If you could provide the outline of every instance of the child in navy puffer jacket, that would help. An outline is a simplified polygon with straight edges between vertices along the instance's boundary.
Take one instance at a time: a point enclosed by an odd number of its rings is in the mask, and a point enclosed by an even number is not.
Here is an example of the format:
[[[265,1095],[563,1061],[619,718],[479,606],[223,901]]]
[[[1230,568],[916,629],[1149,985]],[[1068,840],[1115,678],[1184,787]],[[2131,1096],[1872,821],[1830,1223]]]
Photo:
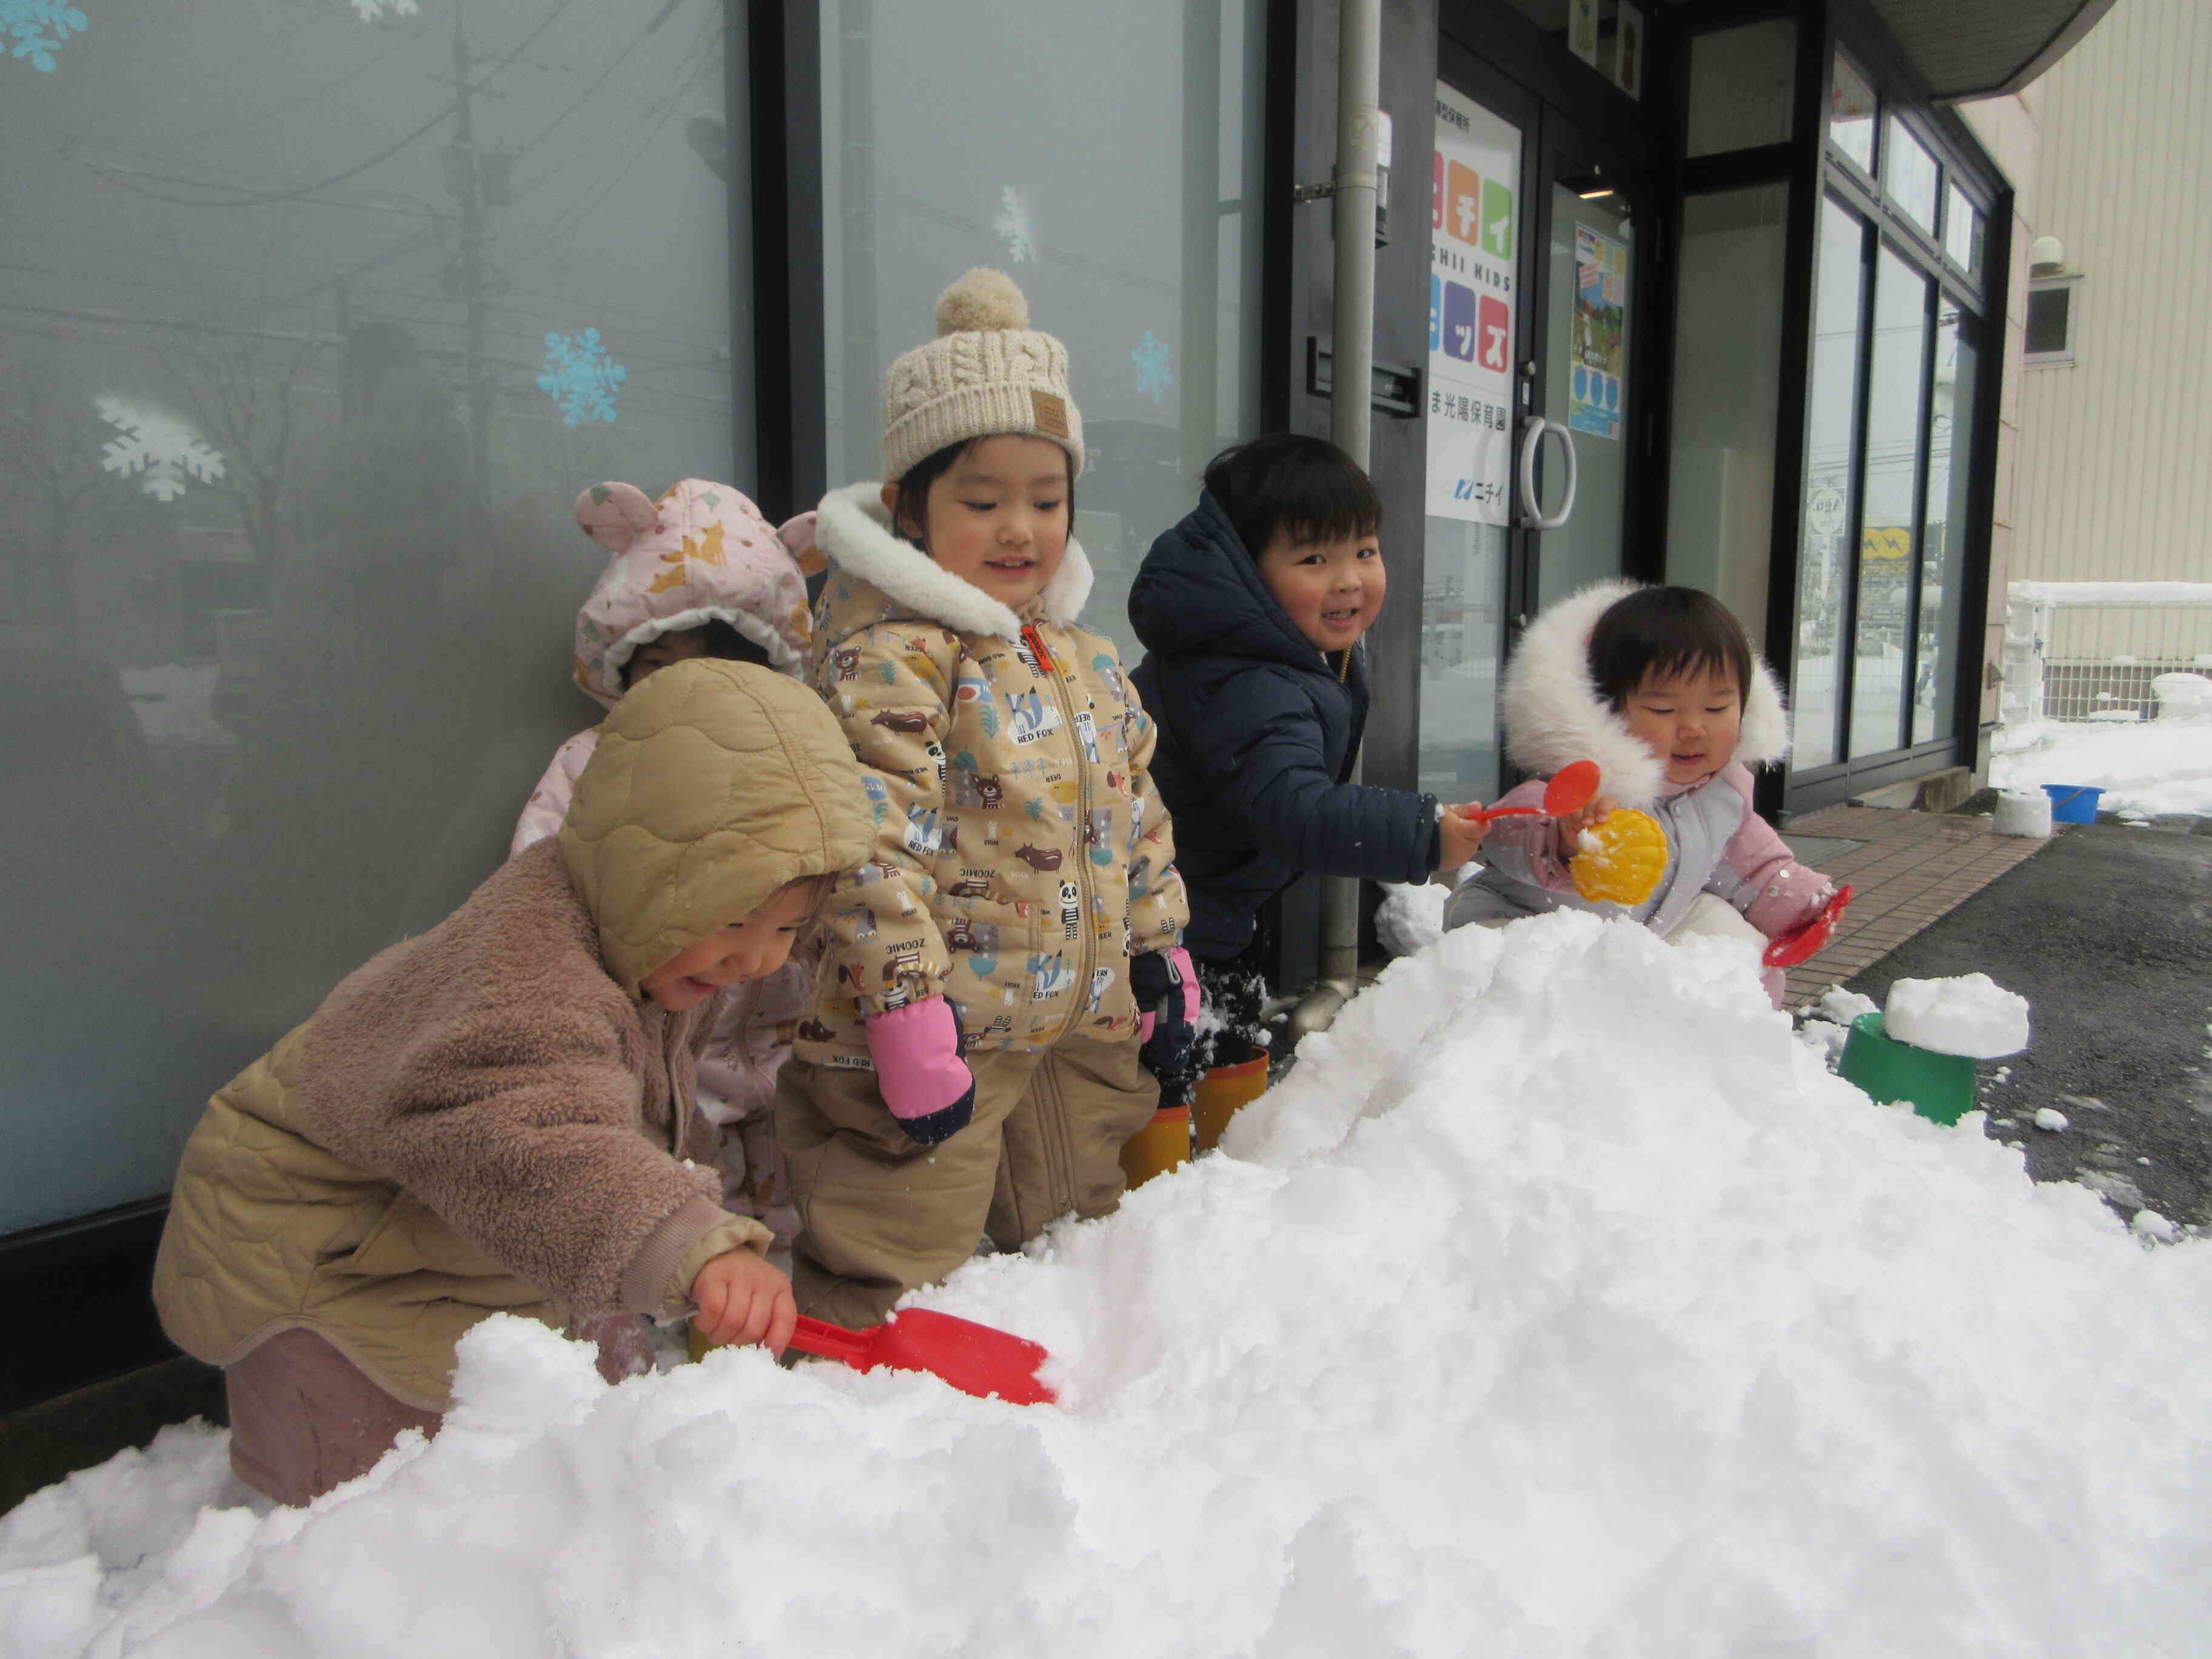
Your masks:
[[[1131,592],[1130,622],[1150,653],[1132,676],[1161,731],[1152,774],[1176,824],[1178,860],[1192,907],[1185,939],[1221,1029],[1196,1057],[1199,1066],[1234,1061],[1236,1040],[1252,1036],[1262,989],[1253,941],[1258,909],[1303,872],[1411,883],[1461,866],[1482,842],[1486,827],[1440,805],[1435,796],[1349,781],[1370,702],[1364,635],[1385,599],[1380,499],[1365,474],[1343,451],[1319,438],[1281,433],[1226,450],[1209,465],[1198,507],[1154,541]]]

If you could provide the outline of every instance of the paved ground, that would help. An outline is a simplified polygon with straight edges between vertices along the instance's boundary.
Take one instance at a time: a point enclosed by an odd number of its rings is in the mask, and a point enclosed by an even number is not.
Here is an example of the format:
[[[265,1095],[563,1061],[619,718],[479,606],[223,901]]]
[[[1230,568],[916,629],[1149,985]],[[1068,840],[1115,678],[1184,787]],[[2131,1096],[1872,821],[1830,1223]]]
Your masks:
[[[1873,963],[2051,842],[1991,834],[1987,818],[1846,805],[1830,808],[1790,819],[1784,834],[1802,861],[1855,888],[1853,901],[1821,955],[1789,973],[1788,1006],[1794,1007]]]
[[[1844,981],[1880,1003],[1893,979],[1938,977],[1981,971],[2030,999],[2034,1040],[2024,1054],[1980,1066],[1988,1133],[2023,1146],[2036,1180],[2080,1180],[2100,1191],[2124,1215],[2147,1206],[2179,1224],[2212,1229],[2212,835],[2101,824],[2072,826],[2048,843],[2021,842],[2032,854]],[[2069,1127],[2054,1133],[2036,1129],[2033,1116],[2044,1106],[2063,1113]]]

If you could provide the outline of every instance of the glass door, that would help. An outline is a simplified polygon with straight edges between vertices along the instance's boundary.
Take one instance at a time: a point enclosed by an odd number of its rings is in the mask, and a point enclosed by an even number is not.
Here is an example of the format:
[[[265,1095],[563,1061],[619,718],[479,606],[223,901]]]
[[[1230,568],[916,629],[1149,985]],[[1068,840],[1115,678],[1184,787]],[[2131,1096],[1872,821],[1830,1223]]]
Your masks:
[[[1533,413],[1522,434],[1527,485],[1521,517],[1528,531],[1539,611],[1590,583],[1622,574],[1632,445],[1631,392],[1641,390],[1630,369],[1632,302],[1642,286],[1636,258],[1634,206],[1628,180],[1555,124],[1547,136],[1548,221],[1544,248],[1542,348],[1532,387]]]
[[[1494,796],[1500,779],[1497,690],[1505,634],[1508,578],[1513,556],[1517,365],[1524,351],[1522,290],[1524,129],[1517,99],[1475,98],[1439,82],[1432,156],[1427,434],[1419,724],[1419,787],[1450,803]]]
[[[1520,628],[1542,606],[1626,569],[1644,450],[1636,418],[1643,390],[1634,362],[1641,292],[1635,214],[1656,198],[1642,177],[1565,118],[1446,41],[1431,160],[1431,250],[1419,763],[1420,787],[1450,801],[1491,798],[1504,786],[1496,703],[1499,672]]]

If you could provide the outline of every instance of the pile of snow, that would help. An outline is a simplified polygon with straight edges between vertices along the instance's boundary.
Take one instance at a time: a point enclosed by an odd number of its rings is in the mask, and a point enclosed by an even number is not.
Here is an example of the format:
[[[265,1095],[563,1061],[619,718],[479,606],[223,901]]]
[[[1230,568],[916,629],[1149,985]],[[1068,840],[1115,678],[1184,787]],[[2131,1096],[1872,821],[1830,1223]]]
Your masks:
[[[2212,815],[2212,723],[2163,718],[2137,724],[2041,722],[2008,729],[1992,756],[1990,781],[2001,790],[2037,789],[2046,784],[2098,787],[2106,792],[2099,805],[2108,811]]]
[[[749,1351],[607,1389],[582,1350],[522,1322],[492,1321],[465,1341],[451,1425],[307,1511],[198,1510],[219,1489],[221,1437],[189,1431],[45,1492],[0,1523],[0,1648],[49,1654],[475,1656],[894,1653],[908,1656],[1336,1655],[2182,1654],[2212,1652],[2212,1251],[2151,1248],[2081,1187],[2031,1185],[2015,1149],[1869,1103],[1798,1045],[1739,954],[1569,912],[1494,929],[1465,928],[1390,968],[1206,1159],[1135,1193],[1109,1221],[1058,1227],[1024,1255],[978,1258],[928,1302],[1043,1340],[1063,1405],[1028,1409],[956,1395],[927,1377],[777,1366]]]
[[[1430,946],[1443,935],[1443,913],[1453,889],[1436,883],[1383,884],[1384,896],[1376,908],[1375,922],[1378,940],[1393,956],[1411,956]],[[1459,879],[1469,879],[1482,867],[1477,864],[1461,872]]]
[[[1899,979],[1889,988],[1884,1014],[1885,1032],[1897,1040],[1930,1051],[1983,1059],[2000,1058],[2025,1049],[2030,1041],[2029,1004],[2026,998],[1997,986],[1986,974],[1978,973],[1936,979]]]
[[[2155,676],[2151,683],[2152,694],[2158,703],[2159,719],[2191,723],[2212,723],[2212,676],[2197,673],[2176,672]]]

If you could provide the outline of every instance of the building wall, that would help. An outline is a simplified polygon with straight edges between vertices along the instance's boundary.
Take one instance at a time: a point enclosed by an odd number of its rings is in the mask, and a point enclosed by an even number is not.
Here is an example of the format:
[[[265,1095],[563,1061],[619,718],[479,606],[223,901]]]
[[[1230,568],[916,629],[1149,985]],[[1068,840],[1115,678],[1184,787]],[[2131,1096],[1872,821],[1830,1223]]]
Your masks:
[[[2037,234],[2042,109],[2041,82],[2018,94],[1964,105],[1960,112],[2015,188],[2002,374],[1997,458],[1993,489],[1988,605],[1984,651],[1985,664],[2001,670],[2004,657],[2006,593],[2014,551],[2024,371],[2025,319],[2028,251]],[[1984,670],[1979,722],[1985,726],[1998,720],[2000,691],[1996,676]],[[1977,775],[1986,773],[1986,756],[1978,757]]]
[[[2200,391],[2212,362],[2212,337],[2196,298],[2212,259],[2212,220],[2203,210],[2212,137],[2212,9],[2199,0],[2126,0],[2030,91],[2040,105],[2036,191],[2015,260],[2036,234],[2057,235],[2065,246],[2065,271],[2077,274],[2075,362],[2022,369],[2016,403],[2017,485],[2010,526],[2010,577],[2048,580],[2203,580],[2212,571],[2212,403]],[[2068,651],[2092,655],[2212,651],[2212,608],[2161,618],[2126,612],[2069,617]],[[2025,264],[2015,264],[2016,311],[2025,307]]]

